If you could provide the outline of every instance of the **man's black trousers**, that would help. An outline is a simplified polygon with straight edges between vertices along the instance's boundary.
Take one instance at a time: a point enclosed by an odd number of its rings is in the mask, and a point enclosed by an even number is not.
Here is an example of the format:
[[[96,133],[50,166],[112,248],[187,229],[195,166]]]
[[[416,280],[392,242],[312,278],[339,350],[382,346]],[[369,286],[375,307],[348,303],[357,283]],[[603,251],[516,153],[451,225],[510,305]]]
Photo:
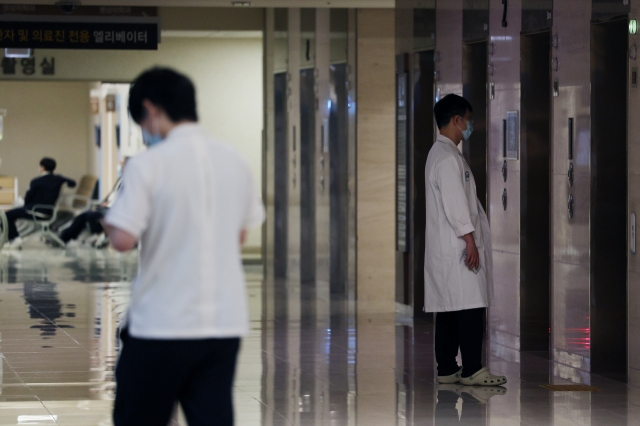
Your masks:
[[[467,377],[471,376],[482,368],[482,350],[485,327],[485,315],[486,307],[466,310],[446,312],[437,312],[435,322],[435,348],[438,376],[448,376],[457,372],[460,368],[457,364],[456,357],[460,348],[463,366],[462,376]]]
[[[8,240],[11,241],[19,236],[19,234],[16,225],[16,220],[21,219],[28,219],[33,220],[33,216],[27,212],[26,208],[17,208],[7,211],[6,214],[8,225]]]
[[[60,237],[65,243],[77,239],[88,224],[92,234],[98,234],[104,232],[100,222],[102,215],[100,212],[88,211],[77,216],[68,228],[61,232]]]
[[[156,340],[133,338],[124,329],[121,335],[123,346],[116,370],[116,397],[113,416],[115,426],[166,426],[169,422],[175,406],[179,402],[190,426],[212,425],[233,426],[232,388],[237,356],[240,344],[240,338],[189,340]]]

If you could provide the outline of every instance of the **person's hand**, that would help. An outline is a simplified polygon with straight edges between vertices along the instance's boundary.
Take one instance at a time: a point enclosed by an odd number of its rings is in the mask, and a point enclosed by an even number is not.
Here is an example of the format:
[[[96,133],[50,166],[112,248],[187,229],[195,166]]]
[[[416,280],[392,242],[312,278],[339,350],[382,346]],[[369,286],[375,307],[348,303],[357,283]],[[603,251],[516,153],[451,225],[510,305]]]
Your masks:
[[[478,250],[474,239],[471,233],[464,236],[463,237],[466,243],[466,253],[467,255],[465,260],[465,264],[470,271],[474,271],[478,269],[480,261],[479,256]]]

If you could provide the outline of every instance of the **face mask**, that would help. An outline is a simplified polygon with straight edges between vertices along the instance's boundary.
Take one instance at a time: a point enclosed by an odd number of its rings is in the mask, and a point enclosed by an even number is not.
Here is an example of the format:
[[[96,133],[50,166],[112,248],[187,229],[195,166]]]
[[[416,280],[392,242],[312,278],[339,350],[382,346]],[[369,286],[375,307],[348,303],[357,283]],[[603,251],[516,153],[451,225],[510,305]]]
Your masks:
[[[145,129],[143,127],[142,132],[143,142],[147,147],[151,147],[161,142],[162,142],[163,138],[159,133],[154,135],[149,132]]]
[[[473,124],[466,120],[465,121],[467,125],[466,130],[463,131],[459,126],[457,126],[461,131],[462,132],[463,140],[467,141],[470,137],[473,131]]]
[[[141,126],[143,142],[149,148],[163,141],[163,137],[160,133],[156,125],[157,123],[152,122],[148,124],[150,124],[152,129],[152,133],[144,128],[146,127]],[[143,114],[141,118],[141,122],[146,122],[150,118],[148,117],[149,113],[147,109],[143,107]]]

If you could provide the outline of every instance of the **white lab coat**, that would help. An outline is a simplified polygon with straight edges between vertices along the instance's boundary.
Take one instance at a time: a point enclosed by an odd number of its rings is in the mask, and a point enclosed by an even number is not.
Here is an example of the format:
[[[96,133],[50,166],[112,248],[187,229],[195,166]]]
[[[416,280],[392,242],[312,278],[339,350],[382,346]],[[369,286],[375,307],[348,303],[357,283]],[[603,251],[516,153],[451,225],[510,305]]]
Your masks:
[[[492,254],[488,219],[477,197],[475,181],[472,172],[455,144],[447,137],[439,135],[429,153],[425,170],[426,197],[425,268],[425,293],[424,312],[456,311],[490,306],[493,297]],[[469,270],[461,257],[467,246],[462,237],[473,231],[480,258],[480,269],[477,274]]]

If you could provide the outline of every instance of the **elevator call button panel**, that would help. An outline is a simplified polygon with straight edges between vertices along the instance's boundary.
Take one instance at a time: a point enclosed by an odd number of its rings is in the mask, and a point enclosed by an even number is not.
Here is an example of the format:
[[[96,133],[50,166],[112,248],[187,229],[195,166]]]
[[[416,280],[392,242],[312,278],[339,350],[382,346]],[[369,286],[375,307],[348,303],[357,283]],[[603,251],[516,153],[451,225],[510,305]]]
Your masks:
[[[506,147],[506,158],[512,160],[518,160],[519,148],[519,130],[518,111],[507,111]]]
[[[630,216],[630,250],[632,254],[636,254],[636,217],[634,212]]]

